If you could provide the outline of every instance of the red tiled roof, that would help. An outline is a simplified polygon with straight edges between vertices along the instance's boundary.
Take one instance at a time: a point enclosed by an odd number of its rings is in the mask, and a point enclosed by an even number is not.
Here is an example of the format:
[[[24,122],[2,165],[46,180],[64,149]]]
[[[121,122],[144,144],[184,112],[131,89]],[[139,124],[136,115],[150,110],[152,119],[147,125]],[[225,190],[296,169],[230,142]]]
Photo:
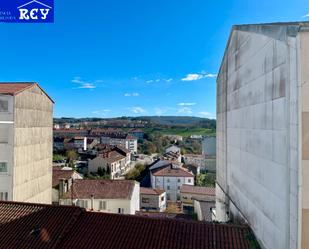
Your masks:
[[[215,190],[215,188],[211,187],[204,187],[188,185],[182,185],[180,189],[180,192],[187,193],[197,194],[204,195],[214,196],[216,195]]]
[[[250,233],[250,229],[246,226],[225,225],[221,224],[201,222],[170,219],[162,219],[125,215],[89,212],[79,207],[57,206],[9,202],[0,202],[0,230],[1,238],[0,249],[13,249],[17,248],[30,249],[65,249],[69,248],[90,249],[159,249],[166,248],[175,249],[179,248],[186,249],[224,249],[228,248],[241,249],[249,249],[249,243],[246,237]]]
[[[174,168],[170,166],[166,166],[168,167],[164,167],[152,170],[152,174],[155,176],[162,176],[179,177],[194,177],[194,175],[183,168],[181,167]]]
[[[26,89],[36,84],[37,83],[32,83],[28,82],[30,83],[0,83],[0,93],[3,94],[14,95],[25,90]]]
[[[84,211],[77,207],[65,207],[20,203],[0,202],[0,232],[1,236],[0,249],[16,249],[20,248],[29,249],[37,249],[42,248],[46,249],[53,248],[60,242],[60,238],[68,232],[71,228],[72,224],[76,222],[76,218]]]
[[[54,102],[50,97],[37,83],[33,82],[0,82],[0,94],[13,95],[15,95],[27,89],[33,87],[31,86],[37,85],[46,96],[54,103]]]
[[[53,165],[52,180],[52,187],[57,187],[59,184],[59,179],[70,179],[74,172],[73,170],[62,170],[62,167],[54,166]]]
[[[82,179],[78,179],[73,181],[73,185],[71,189],[66,193],[65,193],[63,198],[86,199],[90,199],[92,194],[95,199],[130,199],[132,195],[135,185],[135,181],[131,180],[98,180]],[[71,193],[73,187],[73,196]]]
[[[146,195],[160,195],[166,191],[161,189],[156,189],[141,187],[140,189],[140,193]]]

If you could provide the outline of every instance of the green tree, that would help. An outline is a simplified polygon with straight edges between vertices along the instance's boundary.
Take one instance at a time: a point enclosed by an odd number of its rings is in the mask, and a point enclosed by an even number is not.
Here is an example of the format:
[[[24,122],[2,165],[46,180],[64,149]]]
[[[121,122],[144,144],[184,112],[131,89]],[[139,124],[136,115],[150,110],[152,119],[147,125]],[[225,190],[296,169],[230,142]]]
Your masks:
[[[73,150],[68,150],[66,153],[66,155],[69,160],[69,162],[73,161],[77,159],[77,153]]]

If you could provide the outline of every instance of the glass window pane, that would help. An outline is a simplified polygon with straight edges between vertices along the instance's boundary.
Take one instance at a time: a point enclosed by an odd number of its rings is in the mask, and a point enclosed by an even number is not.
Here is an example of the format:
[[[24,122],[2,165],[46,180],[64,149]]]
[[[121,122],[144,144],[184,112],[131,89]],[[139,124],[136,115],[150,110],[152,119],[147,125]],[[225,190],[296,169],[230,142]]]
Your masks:
[[[0,162],[0,173],[6,173],[7,171],[7,163],[5,162]]]

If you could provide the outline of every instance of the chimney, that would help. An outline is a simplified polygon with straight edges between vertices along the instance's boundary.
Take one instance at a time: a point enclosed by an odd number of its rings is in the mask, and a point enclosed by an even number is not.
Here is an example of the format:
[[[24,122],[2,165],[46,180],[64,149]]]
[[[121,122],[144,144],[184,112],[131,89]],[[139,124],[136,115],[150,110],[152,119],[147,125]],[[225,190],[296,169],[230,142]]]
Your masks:
[[[68,191],[66,189],[65,182],[66,180],[64,178],[60,178],[62,179],[59,179],[59,200],[63,195],[64,193]]]
[[[83,148],[85,152],[87,149],[87,137],[84,137],[84,148]]]

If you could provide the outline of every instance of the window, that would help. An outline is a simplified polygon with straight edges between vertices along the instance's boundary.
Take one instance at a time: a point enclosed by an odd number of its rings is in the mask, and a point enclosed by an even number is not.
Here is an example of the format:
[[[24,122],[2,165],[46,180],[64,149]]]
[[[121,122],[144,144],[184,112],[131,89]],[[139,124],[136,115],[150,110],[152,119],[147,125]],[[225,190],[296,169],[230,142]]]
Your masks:
[[[170,186],[167,186],[167,190],[170,190]]]
[[[118,212],[119,214],[123,214],[124,213],[124,209],[122,208],[118,208]]]
[[[7,201],[8,199],[8,192],[0,192],[0,201]]]
[[[170,195],[171,194],[167,193],[167,200],[170,200]]]
[[[99,204],[99,209],[102,210],[106,210],[106,201],[100,201]]]
[[[149,198],[142,198],[142,203],[149,203]]]
[[[188,183],[191,183],[191,179],[188,179]]]
[[[162,203],[164,200],[164,196],[162,196],[161,199]]]
[[[178,190],[180,190],[180,186],[178,186]]]
[[[170,181],[169,177],[167,180],[168,184]]]
[[[178,179],[178,183],[182,182],[181,181],[181,179]]]
[[[0,112],[8,112],[8,101],[6,100],[0,99]]]
[[[5,162],[0,162],[0,173],[7,173],[7,163]]]

